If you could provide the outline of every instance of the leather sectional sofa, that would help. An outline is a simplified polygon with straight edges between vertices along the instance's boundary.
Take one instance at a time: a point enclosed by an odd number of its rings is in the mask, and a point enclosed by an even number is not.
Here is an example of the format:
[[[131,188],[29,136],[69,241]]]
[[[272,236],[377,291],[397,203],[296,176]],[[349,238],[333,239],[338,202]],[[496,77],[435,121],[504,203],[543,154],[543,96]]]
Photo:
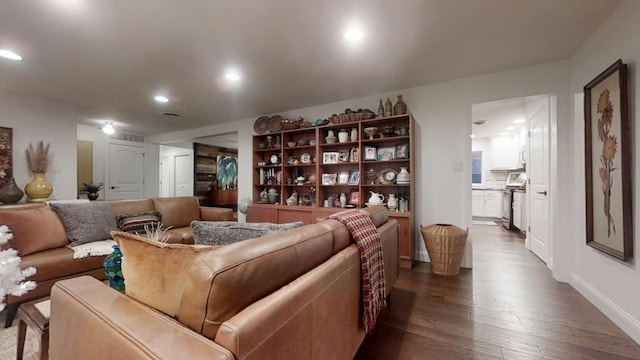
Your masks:
[[[7,245],[17,250],[22,259],[21,268],[32,266],[37,269],[37,273],[28,279],[36,282],[38,286],[21,297],[8,296],[6,300],[8,310],[5,326],[10,326],[20,303],[47,296],[55,282],[64,279],[87,275],[100,280],[106,279],[103,269],[104,256],[91,256],[73,260],[73,251],[66,247],[68,241],[60,220],[48,205],[39,203],[8,205],[0,207],[0,224],[9,224],[15,238]],[[151,211],[159,211],[163,225],[173,227],[168,232],[171,236],[168,242],[193,243],[193,238],[190,227],[191,220],[224,221],[234,220],[232,209],[200,207],[196,197],[172,197],[164,198],[121,200],[108,201],[115,215],[136,214]]]
[[[359,251],[345,226],[337,220],[323,220],[284,232],[251,239],[207,250],[190,263],[176,314],[171,316],[129,296],[116,291],[90,277],[81,277],[58,282],[53,286],[49,355],[51,359],[279,359],[352,359],[365,337],[362,325],[361,290],[361,269]],[[396,220],[389,219],[385,207],[366,208],[382,238],[385,270],[386,293],[387,299],[397,277],[399,269],[398,246],[399,227]],[[115,238],[122,243],[130,240],[115,233]],[[160,281],[164,275],[154,272]],[[165,253],[173,250],[162,248]]]

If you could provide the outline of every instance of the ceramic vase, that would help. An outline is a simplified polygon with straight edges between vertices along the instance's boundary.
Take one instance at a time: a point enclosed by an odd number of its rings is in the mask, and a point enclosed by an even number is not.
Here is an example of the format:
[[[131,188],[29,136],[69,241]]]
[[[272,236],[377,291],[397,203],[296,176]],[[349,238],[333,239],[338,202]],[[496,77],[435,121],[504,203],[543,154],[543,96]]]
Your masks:
[[[354,142],[358,140],[358,132],[357,128],[352,128],[350,138],[351,136],[351,141]]]
[[[7,204],[12,204],[17,202],[21,200],[24,194],[24,192],[17,186],[13,177],[10,177],[6,184],[0,189],[0,202]]]
[[[327,144],[333,144],[335,143],[337,139],[335,135],[333,130],[328,130],[328,135],[325,139]]]
[[[394,211],[396,210],[398,205],[398,201],[395,195],[396,194],[390,194],[388,195],[387,206],[390,211]]]
[[[396,104],[394,105],[393,109],[394,115],[399,115],[406,114],[407,112],[407,107],[405,103],[403,101],[402,95],[398,95],[398,100]]]
[[[391,101],[388,97],[385,103],[385,110],[384,114],[386,118],[387,117],[392,116],[392,108],[393,106]]]
[[[410,184],[410,175],[406,167],[402,167],[399,169],[401,169],[397,176],[396,184]]]
[[[349,137],[349,133],[344,129],[341,129],[339,133],[338,134],[338,140],[340,143],[344,143],[348,141]]]
[[[96,191],[95,193],[91,192],[89,193],[87,193],[87,198],[91,201],[96,201],[99,196],[99,195]]]
[[[27,184],[25,188],[25,192],[29,198],[29,202],[43,202],[47,200],[53,192],[53,188],[51,184],[46,181],[44,177],[44,173],[34,173],[34,176],[31,182]]]
[[[340,206],[341,208],[345,208],[347,199],[346,200],[346,195],[345,193],[341,193],[339,200],[340,202]]]
[[[378,117],[384,117],[385,110],[383,104],[382,99],[380,99],[378,109]]]
[[[109,282],[109,286],[118,291],[124,292],[125,288],[125,283],[121,268],[122,262],[122,254],[118,246],[119,245],[112,245],[113,252],[105,257],[103,264],[104,271],[107,278]]]

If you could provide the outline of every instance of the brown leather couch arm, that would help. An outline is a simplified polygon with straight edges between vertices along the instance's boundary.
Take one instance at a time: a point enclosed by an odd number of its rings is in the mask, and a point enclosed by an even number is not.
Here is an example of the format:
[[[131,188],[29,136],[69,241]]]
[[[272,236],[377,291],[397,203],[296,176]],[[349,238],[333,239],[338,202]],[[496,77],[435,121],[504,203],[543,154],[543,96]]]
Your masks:
[[[200,214],[201,220],[206,221],[234,221],[233,214],[233,210],[228,208],[210,207],[200,207]]]
[[[53,287],[51,297],[50,345],[49,356],[51,360],[84,359],[216,359],[233,360],[234,356],[226,349],[212,341],[196,333],[174,320],[112,289],[93,278],[85,276],[57,282]]]

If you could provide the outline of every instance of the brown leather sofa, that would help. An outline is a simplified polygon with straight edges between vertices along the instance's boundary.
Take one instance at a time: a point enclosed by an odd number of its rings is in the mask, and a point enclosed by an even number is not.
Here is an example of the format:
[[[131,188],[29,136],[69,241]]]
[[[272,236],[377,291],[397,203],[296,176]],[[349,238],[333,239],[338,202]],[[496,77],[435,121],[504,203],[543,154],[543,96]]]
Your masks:
[[[37,273],[28,279],[36,282],[38,286],[21,297],[8,296],[6,300],[7,304],[7,314],[5,327],[10,326],[21,303],[50,295],[51,288],[56,281],[69,278],[86,275],[102,280],[106,278],[103,269],[104,256],[91,256],[73,260],[73,251],[66,247],[67,242],[58,242],[50,248],[25,255],[20,254],[20,249],[33,248],[34,244],[40,244],[51,240],[53,228],[59,229],[62,225],[57,216],[49,214],[46,204],[40,203],[6,205],[0,208],[0,224],[4,224],[3,220],[11,216],[11,212],[29,210],[19,221],[22,229],[12,229],[14,233],[14,238],[8,245],[18,250],[22,259],[21,268],[32,266],[37,269]],[[109,201],[115,215],[134,214],[156,210],[161,213],[163,226],[173,226],[168,232],[170,236],[169,242],[194,243],[189,223],[193,220],[222,221],[233,221],[233,213],[231,209],[204,207],[200,207],[196,197],[173,197],[168,198],[121,200]]]
[[[89,277],[83,277],[57,282],[52,290],[52,305],[50,327],[50,359],[264,359],[352,359],[365,337],[362,325],[360,266],[359,252],[343,223],[333,220],[325,220],[281,233],[243,241],[221,247],[192,262],[186,288],[175,318],[162,313]],[[399,272],[398,245],[399,227],[396,220],[388,220],[387,211],[377,208],[369,211],[382,237],[385,268],[386,293],[388,297]]]

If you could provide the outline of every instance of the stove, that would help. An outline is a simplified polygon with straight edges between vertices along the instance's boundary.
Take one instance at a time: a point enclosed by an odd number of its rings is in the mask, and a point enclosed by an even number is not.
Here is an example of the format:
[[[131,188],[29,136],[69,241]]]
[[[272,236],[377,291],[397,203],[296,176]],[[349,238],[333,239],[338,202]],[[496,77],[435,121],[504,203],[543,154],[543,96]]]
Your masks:
[[[507,179],[505,184],[505,188],[502,193],[502,208],[501,221],[504,228],[508,230],[513,230],[513,191],[516,189],[520,189],[525,188],[527,176],[525,172],[512,172],[507,175]]]

